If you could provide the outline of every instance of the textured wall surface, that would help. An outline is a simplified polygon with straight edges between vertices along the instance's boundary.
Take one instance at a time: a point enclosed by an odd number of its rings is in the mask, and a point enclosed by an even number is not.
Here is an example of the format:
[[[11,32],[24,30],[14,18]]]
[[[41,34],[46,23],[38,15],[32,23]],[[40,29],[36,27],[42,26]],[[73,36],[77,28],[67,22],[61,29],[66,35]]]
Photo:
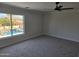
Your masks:
[[[68,11],[64,11],[56,12],[58,11],[54,12],[51,12],[47,14],[45,14],[44,19],[44,29],[43,27],[44,31],[43,29],[44,33],[45,33],[49,35],[58,37],[66,39],[75,41],[79,42],[79,11],[71,10],[66,10]]]

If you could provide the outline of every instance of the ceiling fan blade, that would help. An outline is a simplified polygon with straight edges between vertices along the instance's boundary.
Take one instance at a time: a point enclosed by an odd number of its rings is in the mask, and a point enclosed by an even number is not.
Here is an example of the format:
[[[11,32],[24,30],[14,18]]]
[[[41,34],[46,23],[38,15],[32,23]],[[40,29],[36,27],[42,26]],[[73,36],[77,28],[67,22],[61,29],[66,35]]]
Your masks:
[[[70,10],[75,8],[63,8],[60,10]]]

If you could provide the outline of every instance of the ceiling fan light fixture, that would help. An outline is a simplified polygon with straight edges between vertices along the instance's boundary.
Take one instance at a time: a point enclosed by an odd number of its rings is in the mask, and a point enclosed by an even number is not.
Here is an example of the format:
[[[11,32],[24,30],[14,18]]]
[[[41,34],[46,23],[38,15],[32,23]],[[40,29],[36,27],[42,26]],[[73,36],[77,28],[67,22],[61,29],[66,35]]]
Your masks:
[[[56,4],[59,4],[59,2],[56,2]]]

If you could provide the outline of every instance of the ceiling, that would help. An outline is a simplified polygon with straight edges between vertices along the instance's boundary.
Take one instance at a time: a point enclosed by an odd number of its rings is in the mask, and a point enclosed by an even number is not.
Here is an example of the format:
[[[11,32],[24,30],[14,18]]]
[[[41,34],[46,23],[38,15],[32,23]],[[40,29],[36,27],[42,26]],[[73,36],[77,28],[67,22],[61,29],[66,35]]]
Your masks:
[[[55,2],[3,2],[3,4],[6,4],[18,7],[32,10],[45,11],[52,11],[55,7]],[[63,2],[59,3],[61,4],[65,7],[71,7],[79,9],[79,2]],[[29,7],[30,8],[25,8],[25,7]]]

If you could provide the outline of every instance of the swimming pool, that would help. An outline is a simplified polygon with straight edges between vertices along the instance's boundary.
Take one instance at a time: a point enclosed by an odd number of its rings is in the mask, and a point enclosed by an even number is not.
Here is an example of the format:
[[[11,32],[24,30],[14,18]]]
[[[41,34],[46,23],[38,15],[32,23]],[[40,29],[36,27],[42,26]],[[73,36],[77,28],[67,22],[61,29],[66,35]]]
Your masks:
[[[6,32],[3,34],[8,36],[9,35],[13,34],[12,35],[22,34],[24,32],[22,30],[12,29],[12,32],[11,34],[11,31]]]

